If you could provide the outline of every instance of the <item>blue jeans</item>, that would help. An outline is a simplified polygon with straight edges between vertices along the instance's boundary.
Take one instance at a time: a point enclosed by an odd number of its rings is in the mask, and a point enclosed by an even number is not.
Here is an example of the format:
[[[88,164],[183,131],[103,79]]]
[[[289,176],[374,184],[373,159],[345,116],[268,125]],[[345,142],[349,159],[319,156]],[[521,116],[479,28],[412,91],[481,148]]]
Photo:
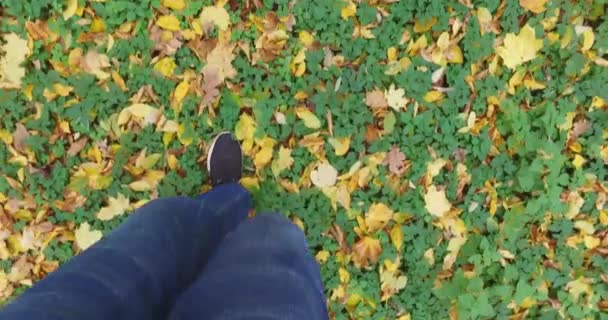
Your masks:
[[[270,214],[247,219],[252,203],[248,192],[236,183],[220,186],[194,199],[182,197],[167,198],[153,201],[138,210],[118,229],[40,281],[0,312],[0,320],[58,320],[187,319],[328,319],[324,295],[318,265],[309,253],[304,235],[299,228],[280,215]]]

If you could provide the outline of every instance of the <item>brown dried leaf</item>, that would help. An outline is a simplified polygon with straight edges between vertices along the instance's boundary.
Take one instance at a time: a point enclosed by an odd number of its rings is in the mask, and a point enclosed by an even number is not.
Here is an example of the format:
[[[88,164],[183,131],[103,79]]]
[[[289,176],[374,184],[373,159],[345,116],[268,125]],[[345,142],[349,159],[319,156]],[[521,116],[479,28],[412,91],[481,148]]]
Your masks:
[[[67,151],[68,155],[73,156],[77,155],[79,152],[83,150],[83,149],[86,145],[88,141],[88,137],[84,137],[72,143]]]
[[[406,168],[405,165],[405,161],[406,157],[400,150],[397,146],[393,146],[387,155],[386,159],[384,160],[384,164],[389,166],[389,171],[393,173],[398,176],[400,176],[404,173]]]
[[[381,244],[379,240],[368,236],[366,236],[359,240],[353,247],[353,253],[352,257],[353,261],[357,267],[366,267],[377,262],[382,251]]]
[[[591,122],[585,119],[581,119],[581,120],[576,121],[573,125],[570,138],[572,141],[576,141],[579,137],[588,131],[591,127]]]
[[[389,105],[388,104],[387,100],[383,91],[378,89],[374,90],[366,93],[365,104],[372,108],[385,108]]]
[[[25,141],[30,137],[30,133],[27,131],[26,127],[21,124],[22,123],[18,123],[17,122],[15,131],[13,134],[13,143],[16,150],[20,152],[25,152],[26,146],[26,145]]]

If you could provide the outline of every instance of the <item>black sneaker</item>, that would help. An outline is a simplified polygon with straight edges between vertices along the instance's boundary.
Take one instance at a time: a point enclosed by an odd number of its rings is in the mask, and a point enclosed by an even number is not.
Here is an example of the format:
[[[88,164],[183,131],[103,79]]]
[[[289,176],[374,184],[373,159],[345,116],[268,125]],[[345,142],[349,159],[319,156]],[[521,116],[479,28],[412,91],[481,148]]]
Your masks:
[[[210,146],[207,157],[207,168],[211,181],[212,186],[222,185],[221,184],[237,182],[241,179],[243,167],[242,160],[242,151],[239,143],[230,132],[224,132],[217,135]]]

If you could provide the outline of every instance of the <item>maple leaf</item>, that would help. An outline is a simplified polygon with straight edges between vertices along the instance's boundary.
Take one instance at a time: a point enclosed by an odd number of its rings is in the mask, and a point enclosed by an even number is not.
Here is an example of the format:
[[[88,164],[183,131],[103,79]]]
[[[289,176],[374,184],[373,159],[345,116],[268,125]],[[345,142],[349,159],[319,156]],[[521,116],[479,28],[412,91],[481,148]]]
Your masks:
[[[398,176],[402,176],[406,169],[405,165],[405,161],[406,157],[400,150],[397,146],[393,146],[387,154],[386,158],[383,163],[389,167],[389,171],[393,173]]]
[[[543,46],[543,41],[535,38],[535,30],[528,25],[525,25],[520,31],[518,35],[511,33],[507,34],[504,40],[503,46],[498,47],[496,51],[501,58],[503,59],[504,63],[508,68],[513,69],[522,64],[535,58],[538,52]]]
[[[377,262],[382,251],[381,242],[377,239],[373,238],[369,236],[365,236],[355,243],[352,250],[353,255],[352,256],[353,261],[358,268],[366,267]]]
[[[95,230],[91,230],[89,223],[85,222],[80,225],[74,232],[76,243],[81,250],[85,250],[94,244],[102,238],[102,234],[101,231]]]
[[[281,146],[279,149],[278,156],[272,164],[271,168],[274,175],[277,176],[282,172],[290,168],[294,164],[294,160],[291,155],[292,150]]]
[[[117,216],[124,214],[126,210],[128,210],[130,206],[129,200],[123,195],[119,193],[116,198],[110,197],[108,201],[108,205],[100,209],[100,210],[96,215],[97,218],[103,221],[107,221],[112,219]]]
[[[394,214],[393,210],[389,208],[389,207],[382,203],[372,204],[367,212],[365,219],[365,223],[370,233],[374,233],[384,228],[393,216]]]
[[[208,6],[203,8],[200,17],[200,22],[203,28],[208,31],[215,25],[221,30],[226,30],[230,25],[230,17],[228,13],[225,8],[216,6]]]
[[[232,44],[226,44],[219,42],[215,48],[207,55],[207,63],[202,69],[203,75],[208,68],[217,69],[215,72],[217,73],[221,82],[222,82],[226,79],[232,78],[236,76],[237,72],[232,65],[232,62],[235,56],[233,52],[235,46]]]
[[[405,109],[407,104],[409,101],[405,96],[405,90],[400,88],[396,88],[394,84],[391,84],[389,88],[385,93],[386,100],[388,105],[396,111],[400,111],[401,109]]]

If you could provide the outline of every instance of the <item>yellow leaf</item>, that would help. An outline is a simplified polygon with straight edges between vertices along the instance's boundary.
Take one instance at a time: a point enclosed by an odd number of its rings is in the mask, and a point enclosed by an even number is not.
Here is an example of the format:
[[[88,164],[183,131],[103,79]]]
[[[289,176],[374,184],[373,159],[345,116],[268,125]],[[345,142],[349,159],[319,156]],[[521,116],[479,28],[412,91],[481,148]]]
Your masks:
[[[112,219],[117,216],[124,214],[130,207],[130,203],[128,199],[123,195],[119,193],[116,198],[110,197],[108,201],[108,205],[100,209],[100,210],[96,215],[97,218],[103,221],[107,221]]]
[[[299,36],[300,41],[306,46],[308,46],[312,45],[314,41],[314,37],[307,31],[303,30],[304,31],[300,31]]]
[[[388,61],[396,61],[398,55],[397,48],[393,47],[389,47],[387,50],[387,57]]]
[[[20,38],[14,33],[10,33],[5,35],[4,36],[4,45],[0,40],[0,52],[4,52],[4,56],[0,56],[0,89],[8,88],[9,89],[19,88],[21,84],[21,80],[25,75],[25,68],[21,65],[29,54],[30,50],[27,45],[27,41]]]
[[[601,224],[604,225],[608,225],[608,210],[601,210],[599,219]]]
[[[102,235],[101,231],[97,230],[92,230],[89,224],[87,222],[83,223],[76,229],[74,234],[76,243],[81,250],[85,250],[101,239]]]
[[[290,64],[290,69],[292,73],[293,74],[297,77],[301,77],[304,73],[306,70],[305,55],[306,49],[302,48],[298,53],[296,56],[294,56]]]
[[[451,209],[451,205],[447,198],[445,194],[445,190],[438,190],[434,185],[430,185],[424,197],[425,207],[430,214],[436,217],[441,218]]]
[[[534,13],[538,14],[543,12],[546,10],[545,5],[548,0],[520,0],[520,6],[527,10],[531,11]]]
[[[160,16],[156,22],[156,25],[166,30],[173,31],[179,31],[180,29],[180,23],[176,16],[172,15],[163,15],[165,16]]]
[[[173,100],[172,103],[172,107],[176,113],[180,114],[182,103],[189,90],[190,86],[188,80],[184,80],[178,84],[175,89],[172,96]]]
[[[243,186],[245,188],[250,191],[254,191],[259,189],[260,188],[258,179],[254,177],[243,177],[240,182]]]
[[[578,154],[576,155],[575,155],[574,159],[572,162],[575,168],[580,169],[586,162],[585,158]]]
[[[595,229],[593,225],[593,224],[588,221],[583,220],[579,220],[574,223],[574,227],[577,229],[582,233],[586,235],[591,235],[595,233]]]
[[[161,59],[154,65],[154,69],[166,77],[173,75],[173,73],[176,67],[176,63],[174,62],[173,58],[169,57],[165,57]]]
[[[78,8],[78,0],[66,0],[66,7],[64,10],[62,15],[63,15],[64,20],[68,20],[70,17],[74,16]]]
[[[581,49],[582,52],[586,52],[590,50],[592,47],[595,41],[595,37],[593,31],[591,30],[586,30],[583,34],[583,45]]]
[[[350,147],[350,141],[351,141],[350,137],[338,138],[333,138],[333,137],[328,139],[328,141],[333,148],[334,148],[336,156],[341,156],[345,155],[348,151]]]
[[[318,165],[316,169],[311,171],[310,176],[312,183],[317,187],[321,188],[334,186],[337,180],[338,173],[336,169],[332,165],[327,162],[323,162]]]
[[[90,31],[94,33],[104,32],[106,29],[106,25],[102,18],[96,18],[92,20],[90,28]]]
[[[348,20],[348,18],[353,17],[355,16],[357,9],[357,7],[355,3],[349,0],[347,6],[343,7],[341,10],[341,16],[344,20]]]
[[[126,86],[124,79],[121,76],[118,72],[114,71],[112,71],[111,74],[111,76],[116,85],[118,86],[121,91],[125,92],[129,89]]]
[[[503,60],[504,63],[508,68],[513,69],[522,64],[535,58],[538,52],[543,47],[543,41],[536,38],[534,30],[529,25],[525,25],[520,31],[519,36],[512,33],[508,33],[505,38],[503,45],[497,48],[496,51]]]
[[[427,92],[428,93],[424,96],[424,100],[429,103],[437,102],[437,101],[441,100],[444,96],[445,95],[441,92],[436,90],[434,90]]]
[[[416,20],[415,23],[414,28],[414,32],[418,33],[422,33],[431,30],[431,28],[435,25],[437,21],[437,17],[433,17],[432,19],[425,19],[423,23],[421,20]]]
[[[382,203],[372,204],[369,209],[365,217],[365,224],[368,228],[368,231],[372,234],[385,227],[390,220],[394,214],[393,210],[389,208],[389,207]]]
[[[588,295],[593,294],[593,289],[590,284],[590,280],[584,277],[580,277],[575,280],[568,282],[565,287],[568,292],[574,297],[574,302],[578,301],[579,296],[584,293]]]
[[[341,267],[340,267],[338,271],[339,279],[341,283],[348,283],[350,280],[350,274],[345,268]]]
[[[322,264],[326,262],[328,259],[330,255],[330,253],[329,252],[325,250],[321,250],[315,255],[315,259],[316,259],[318,263]]]
[[[179,166],[179,161],[175,155],[171,154],[170,153],[167,157],[167,163],[170,169],[172,170],[176,170]]]
[[[185,8],[186,6],[184,0],[162,0],[162,5],[168,8],[170,8],[174,10],[181,10]]]
[[[385,93],[385,95],[388,105],[396,111],[400,111],[401,109],[405,109],[407,104],[409,101],[405,96],[405,90],[401,88],[396,88],[394,84],[391,84],[389,88]]]
[[[285,170],[290,168],[294,164],[294,160],[291,155],[292,150],[281,146],[278,153],[278,158],[273,161],[271,168],[274,175],[277,176]]]
[[[203,8],[200,17],[200,22],[204,30],[208,25],[213,25],[217,26],[221,30],[226,30],[230,25],[230,17],[227,11],[223,7],[213,6],[210,6]]]
[[[584,241],[586,248],[591,249],[593,249],[599,246],[601,243],[600,239],[596,237],[588,235],[585,235],[584,237]]]
[[[541,90],[546,88],[546,84],[542,82],[540,82],[532,78],[530,78],[524,80],[524,86],[530,90],[534,91],[535,90]]]
[[[432,266],[435,264],[434,250],[435,249],[431,248],[425,251],[424,255],[423,255],[426,261]]]
[[[401,248],[403,243],[403,233],[400,225],[394,225],[390,232],[390,238],[392,243],[399,252]]]
[[[257,152],[254,158],[254,163],[257,169],[261,169],[265,166],[271,161],[273,154],[273,149],[276,142],[273,138],[266,137],[260,141],[259,144],[261,147],[260,151]]]
[[[188,146],[192,143],[194,138],[193,133],[194,128],[193,128],[191,123],[183,123],[178,125],[177,136],[177,137],[181,144],[185,145],[183,146]]]
[[[307,108],[305,107],[299,107],[296,109],[296,113],[297,117],[303,120],[304,124],[307,128],[314,129],[318,129],[321,127],[321,123],[318,117]]]
[[[165,174],[163,171],[157,170],[148,170],[142,179],[133,183],[129,184],[130,188],[135,191],[148,191],[156,188],[159,182],[164,178]]]

